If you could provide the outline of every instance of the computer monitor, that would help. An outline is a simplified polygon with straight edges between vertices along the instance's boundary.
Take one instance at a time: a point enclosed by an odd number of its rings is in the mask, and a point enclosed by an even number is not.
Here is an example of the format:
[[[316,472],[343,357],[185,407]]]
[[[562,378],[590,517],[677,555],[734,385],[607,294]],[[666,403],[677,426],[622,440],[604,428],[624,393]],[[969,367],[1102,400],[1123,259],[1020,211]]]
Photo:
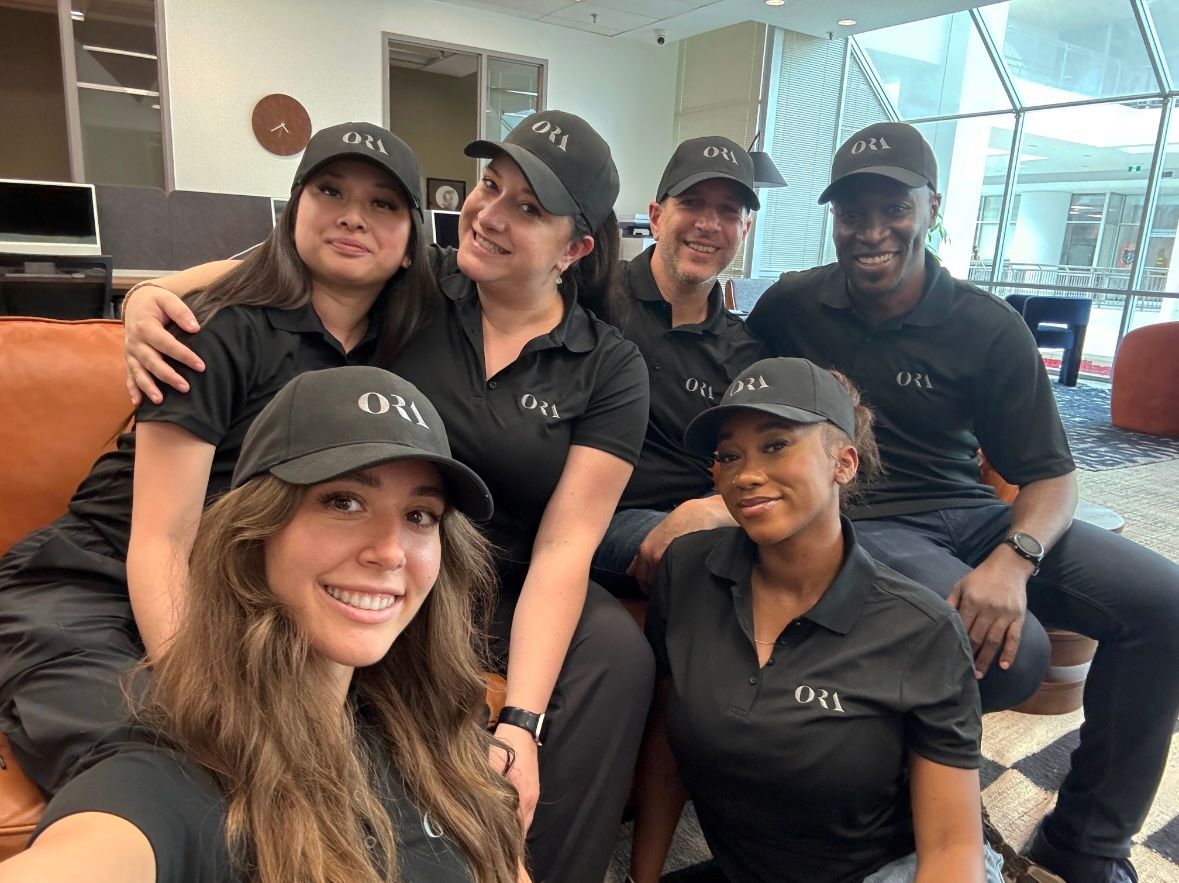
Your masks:
[[[458,224],[460,212],[454,211],[432,210],[430,214],[431,231],[434,243],[442,247],[457,248],[459,243]]]
[[[0,179],[0,252],[46,255],[102,255],[94,185],[7,179]]]

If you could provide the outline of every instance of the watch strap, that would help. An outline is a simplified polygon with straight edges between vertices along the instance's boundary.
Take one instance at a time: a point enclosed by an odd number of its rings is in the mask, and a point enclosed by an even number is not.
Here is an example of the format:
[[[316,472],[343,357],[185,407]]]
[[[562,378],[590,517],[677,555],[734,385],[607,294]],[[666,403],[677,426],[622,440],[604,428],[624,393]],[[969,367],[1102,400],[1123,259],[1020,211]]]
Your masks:
[[[528,732],[533,738],[537,745],[541,745],[545,726],[546,714],[533,712],[515,706],[504,706],[501,710],[497,720],[497,724],[506,724],[518,727]]]

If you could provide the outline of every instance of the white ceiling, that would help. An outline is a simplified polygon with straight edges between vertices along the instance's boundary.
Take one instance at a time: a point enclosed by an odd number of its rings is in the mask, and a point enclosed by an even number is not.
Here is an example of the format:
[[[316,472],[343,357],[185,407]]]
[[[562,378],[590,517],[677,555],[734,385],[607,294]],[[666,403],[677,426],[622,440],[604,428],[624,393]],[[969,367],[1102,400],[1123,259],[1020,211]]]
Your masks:
[[[656,30],[665,33],[668,43],[742,22],[754,20],[815,36],[841,36],[922,19],[988,4],[996,0],[802,0],[787,0],[783,6],[767,6],[763,0],[579,0],[442,0],[457,5],[477,8],[602,35],[655,43]],[[835,24],[841,19],[854,19],[858,23],[850,28]]]

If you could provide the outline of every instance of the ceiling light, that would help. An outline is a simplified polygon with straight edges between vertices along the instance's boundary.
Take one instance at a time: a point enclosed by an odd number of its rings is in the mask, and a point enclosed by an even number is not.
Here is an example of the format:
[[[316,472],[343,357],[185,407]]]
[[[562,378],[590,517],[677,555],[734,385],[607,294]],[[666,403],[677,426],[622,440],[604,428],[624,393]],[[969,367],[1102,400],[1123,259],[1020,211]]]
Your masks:
[[[848,18],[837,20],[837,25],[848,27],[853,26],[858,23],[856,20]]]
[[[785,4],[785,0],[765,0],[765,4],[769,6],[781,6]]]

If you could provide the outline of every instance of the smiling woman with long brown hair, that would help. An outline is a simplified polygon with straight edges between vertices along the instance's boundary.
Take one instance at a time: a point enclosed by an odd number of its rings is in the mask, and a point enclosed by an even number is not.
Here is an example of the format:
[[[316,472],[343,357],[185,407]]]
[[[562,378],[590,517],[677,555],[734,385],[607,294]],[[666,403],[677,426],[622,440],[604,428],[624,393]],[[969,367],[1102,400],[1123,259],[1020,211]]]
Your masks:
[[[51,801],[30,849],[0,867],[2,882],[80,879],[126,883],[256,883],[379,883],[507,883],[526,879],[521,869],[523,838],[511,786],[485,762],[493,740],[481,727],[483,691],[475,613],[491,588],[492,568],[488,546],[466,517],[486,518],[491,496],[476,474],[452,459],[440,417],[415,386],[381,369],[353,366],[304,373],[287,385],[259,415],[245,441],[231,491],[206,511],[194,543],[189,576],[189,608],[177,634],[145,677],[136,721],[120,751],[78,775]]]

